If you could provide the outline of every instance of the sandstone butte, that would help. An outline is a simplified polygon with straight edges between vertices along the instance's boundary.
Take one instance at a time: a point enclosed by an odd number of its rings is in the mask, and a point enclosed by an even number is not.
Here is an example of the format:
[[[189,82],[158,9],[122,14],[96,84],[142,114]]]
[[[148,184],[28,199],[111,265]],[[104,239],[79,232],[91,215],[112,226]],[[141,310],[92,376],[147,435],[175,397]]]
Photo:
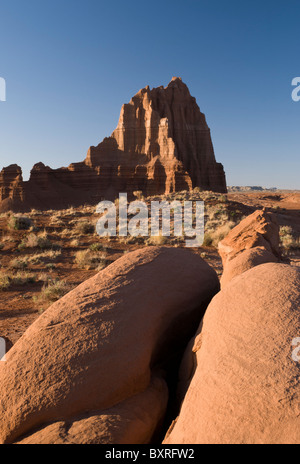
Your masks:
[[[5,166],[0,174],[0,211],[14,210],[25,211],[32,209],[56,209],[72,206],[79,206],[85,203],[96,204],[103,199],[110,200],[117,198],[120,192],[127,192],[131,197],[134,191],[142,191],[144,195],[160,195],[198,187],[204,190],[209,190],[223,193],[227,191],[225,174],[222,164],[216,162],[210,131],[203,113],[201,113],[196,101],[180,78],[174,77],[165,89],[163,86],[150,90],[149,85],[138,92],[128,104],[123,105],[118,125],[110,137],[106,138],[96,147],[90,147],[85,161],[71,164],[68,168],[52,169],[42,163],[36,164],[32,169],[29,181],[23,181],[21,168],[16,165]]]

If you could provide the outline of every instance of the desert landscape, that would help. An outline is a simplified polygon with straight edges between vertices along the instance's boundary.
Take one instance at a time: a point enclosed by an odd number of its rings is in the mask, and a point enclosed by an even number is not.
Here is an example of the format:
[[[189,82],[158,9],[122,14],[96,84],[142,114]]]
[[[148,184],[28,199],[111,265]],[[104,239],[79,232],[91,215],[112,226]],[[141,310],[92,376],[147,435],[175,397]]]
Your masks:
[[[178,198],[206,199],[206,226],[203,246],[192,251],[185,248],[183,238],[153,237],[100,238],[95,232],[95,207],[87,206],[57,211],[32,212],[25,215],[5,212],[1,218],[2,235],[1,260],[1,336],[7,340],[9,350],[0,368],[1,396],[1,440],[5,443],[38,444],[143,444],[254,443],[296,443],[299,439],[297,429],[297,365],[291,357],[291,342],[297,333],[299,296],[299,192],[228,193],[199,192],[195,191],[172,194]],[[234,422],[246,421],[244,427],[231,427]],[[228,314],[223,320],[223,313],[228,305]],[[19,405],[17,409],[12,406],[17,400]],[[213,378],[214,390],[209,386]],[[232,400],[232,387],[236,391]]]
[[[170,237],[130,237],[126,238],[114,237],[109,238],[99,237],[95,229],[98,216],[93,205],[61,210],[32,211],[26,214],[9,212],[2,214],[0,219],[1,235],[1,268],[0,272],[1,306],[0,310],[1,324],[1,335],[15,343],[36,318],[55,301],[72,289],[127,253],[150,245],[184,247],[184,238]],[[166,199],[170,201],[176,199],[201,200],[205,201],[206,215],[205,238],[203,246],[193,250],[212,266],[220,278],[223,270],[221,257],[218,252],[218,243],[245,217],[264,208],[276,216],[280,229],[281,248],[282,256],[296,266],[300,264],[300,192],[258,192],[248,191],[237,193],[219,194],[212,192],[182,192],[157,198],[161,200]],[[18,227],[18,218],[22,218],[23,222]],[[151,202],[151,196],[145,200]]]
[[[96,445],[100,461],[121,460],[140,463],[158,459],[202,459],[201,445],[257,445],[300,444],[300,233],[299,132],[300,86],[298,48],[300,5],[283,2],[178,0],[142,2],[135,0],[107,2],[103,0],[28,1],[18,0],[1,4],[0,129],[0,445]]]
[[[227,187],[223,166],[216,162],[209,129],[196,101],[180,78],[173,78],[167,87],[143,88],[122,110],[117,130],[96,147],[91,147],[84,162],[54,170],[40,163],[33,167],[29,181],[23,181],[21,168],[15,164],[5,167],[0,174],[0,261],[0,336],[6,343],[6,356],[0,364],[1,407],[0,438],[1,443],[40,444],[137,444],[264,443],[299,443],[298,374],[299,366],[292,356],[292,347],[300,328],[297,313],[300,301],[300,192],[256,187]],[[131,205],[136,204],[138,211],[155,203],[170,205],[170,234],[129,234],[134,214],[126,215],[126,234],[121,235],[121,192],[126,193],[126,211],[132,213]],[[182,235],[175,235],[175,204],[185,206],[189,202],[193,205],[204,202],[204,230],[201,245],[187,250],[185,223]],[[116,211],[117,234],[99,236],[98,217],[108,224],[112,208]],[[192,226],[197,228],[197,209],[191,209]],[[146,228],[151,231],[154,218],[149,214]],[[165,220],[162,207],[158,221],[162,228]],[[134,225],[140,232],[141,218]]]

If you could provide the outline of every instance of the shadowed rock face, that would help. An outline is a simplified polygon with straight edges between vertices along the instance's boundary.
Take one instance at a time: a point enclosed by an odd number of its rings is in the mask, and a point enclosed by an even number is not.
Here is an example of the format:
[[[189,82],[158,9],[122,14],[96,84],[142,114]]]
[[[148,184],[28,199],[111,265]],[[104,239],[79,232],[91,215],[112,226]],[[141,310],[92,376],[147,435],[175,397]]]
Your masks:
[[[166,88],[162,86],[151,90],[148,86],[137,93],[128,104],[123,105],[117,127],[110,137],[106,138],[96,147],[90,147],[84,162],[72,164],[67,168],[53,170],[41,163],[36,164],[31,172],[31,176],[29,182],[23,182],[21,168],[15,165],[5,168],[0,174],[0,210],[16,209],[25,211],[31,208],[59,208],[72,205],[77,206],[87,202],[95,204],[102,199],[114,199],[122,192],[128,192],[129,196],[139,189],[145,195],[163,194],[183,190],[189,190],[195,187],[218,192],[227,192],[226,181],[223,166],[216,162],[209,129],[204,116],[188,89],[180,78],[173,78]]]
[[[267,263],[255,267],[235,277],[210,303],[197,334],[189,348],[195,371],[182,405],[180,414],[169,430],[164,443],[169,444],[293,444],[299,443],[300,437],[299,394],[300,396],[299,364],[292,359],[292,341],[300,332],[300,268],[278,263]]]

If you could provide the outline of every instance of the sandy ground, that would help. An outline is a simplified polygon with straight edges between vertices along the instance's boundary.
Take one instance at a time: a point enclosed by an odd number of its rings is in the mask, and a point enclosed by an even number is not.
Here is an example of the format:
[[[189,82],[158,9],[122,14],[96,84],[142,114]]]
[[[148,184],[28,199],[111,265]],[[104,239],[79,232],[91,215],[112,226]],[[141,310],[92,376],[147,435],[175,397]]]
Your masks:
[[[62,230],[66,227],[71,218],[62,218],[63,223],[58,226],[51,224],[51,213],[36,213],[34,217],[34,224],[40,230],[46,230],[50,237],[61,250],[61,254],[55,259],[50,261],[54,267],[49,271],[49,263],[45,262],[31,265],[26,271],[38,274],[45,274],[51,279],[63,280],[74,287],[99,272],[95,270],[80,269],[74,261],[74,256],[77,251],[86,249],[97,240],[100,241],[99,237],[85,235],[80,237],[79,242],[75,247],[72,242],[72,238],[61,234]],[[41,304],[34,301],[34,296],[39,295],[43,287],[43,280],[21,285],[13,285],[9,288],[0,292],[0,336],[6,336],[14,343],[20,338],[25,331],[41,313]],[[289,225],[300,237],[300,192],[280,192],[272,193],[264,192],[252,193],[231,193],[227,195],[227,203],[233,211],[237,209],[244,215],[248,215],[255,210],[263,207],[275,213],[280,225]],[[0,251],[2,276],[10,272],[10,264],[13,259],[21,257],[29,251],[19,251],[18,246],[28,233],[23,231],[9,232],[10,239]],[[135,243],[131,244],[120,242],[117,238],[109,241],[101,239],[101,243],[106,247],[107,265],[124,255],[124,253],[145,245]],[[200,255],[215,269],[220,277],[222,271],[222,263],[215,247],[202,247],[194,251]],[[300,252],[295,250],[287,253],[292,265],[300,266]],[[73,215],[82,219],[91,220],[91,213],[84,210],[76,209]],[[8,235],[7,224],[7,217],[1,217],[0,222],[0,230],[3,238]]]

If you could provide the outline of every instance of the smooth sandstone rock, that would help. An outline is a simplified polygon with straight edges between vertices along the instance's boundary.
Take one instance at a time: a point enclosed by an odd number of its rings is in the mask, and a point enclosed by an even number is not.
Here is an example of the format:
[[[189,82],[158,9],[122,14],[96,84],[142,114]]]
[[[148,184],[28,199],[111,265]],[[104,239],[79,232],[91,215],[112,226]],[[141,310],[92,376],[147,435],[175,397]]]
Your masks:
[[[18,442],[18,444],[85,444],[109,444],[113,445],[118,444],[122,445],[129,444],[145,444],[149,443],[158,425],[163,419],[168,399],[168,389],[164,380],[159,378],[154,378],[147,389],[145,391],[125,400],[113,407],[102,411],[96,411],[88,415],[76,418],[76,420],[56,422],[38,431]]]
[[[179,417],[172,425],[165,439],[164,444],[195,444],[199,443],[218,444],[269,444],[289,443],[296,444],[300,442],[300,364],[292,359],[292,340],[300,335],[300,269],[289,265],[269,263],[258,266],[233,279],[210,303],[194,343],[194,359],[195,372],[182,405]]]
[[[280,256],[279,241],[279,227],[277,221],[276,216],[263,210],[259,210],[247,217],[236,226],[218,245],[218,250],[225,268],[228,262],[244,251],[256,247],[261,247],[270,252],[275,256],[279,258]]]
[[[127,400],[137,395],[147,394],[152,376],[162,382],[163,374],[180,354],[193,334],[210,300],[219,291],[219,283],[216,273],[199,256],[188,250],[168,248],[150,247],[126,255],[52,305],[27,331],[8,353],[7,359],[0,371],[0,441],[7,443],[15,442],[43,427],[55,422],[75,424],[70,437],[66,431],[66,441],[77,435],[78,420],[84,425],[93,420],[93,411],[98,418],[94,422],[99,424],[99,417],[111,410],[125,420]],[[142,413],[147,415],[149,425],[143,432],[143,436],[148,438],[156,427],[158,417],[163,415],[166,401],[164,387],[159,386],[155,404],[142,400],[142,404],[149,408]],[[109,441],[126,439],[117,422],[112,419]],[[97,442],[101,441],[101,430],[90,432],[97,436]],[[57,432],[56,425],[51,425],[51,436]],[[142,440],[141,433],[136,433],[136,440]],[[90,419],[81,419],[85,413]]]
[[[233,259],[227,262],[223,273],[221,279],[221,288],[223,288],[235,277],[241,274],[254,267],[265,263],[274,262],[274,263],[278,262],[278,258],[276,258],[274,254],[268,251],[262,247],[254,247],[239,254]]]

